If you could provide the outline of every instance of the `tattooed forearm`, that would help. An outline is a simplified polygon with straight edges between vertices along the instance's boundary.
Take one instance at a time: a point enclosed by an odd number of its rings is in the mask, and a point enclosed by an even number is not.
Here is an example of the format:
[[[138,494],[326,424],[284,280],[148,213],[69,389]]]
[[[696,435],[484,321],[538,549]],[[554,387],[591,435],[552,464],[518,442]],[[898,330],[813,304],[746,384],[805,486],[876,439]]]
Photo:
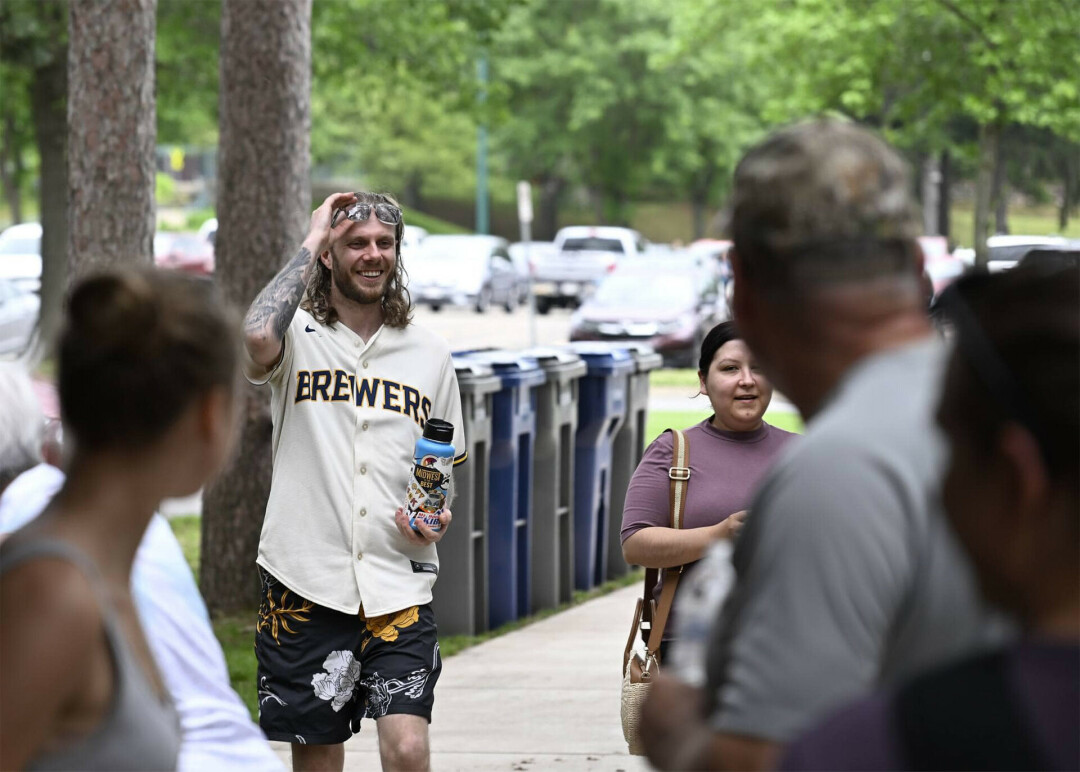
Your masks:
[[[278,341],[282,340],[299,304],[305,288],[307,270],[311,262],[311,252],[303,247],[260,293],[250,307],[245,318],[245,330],[248,334],[269,333]]]

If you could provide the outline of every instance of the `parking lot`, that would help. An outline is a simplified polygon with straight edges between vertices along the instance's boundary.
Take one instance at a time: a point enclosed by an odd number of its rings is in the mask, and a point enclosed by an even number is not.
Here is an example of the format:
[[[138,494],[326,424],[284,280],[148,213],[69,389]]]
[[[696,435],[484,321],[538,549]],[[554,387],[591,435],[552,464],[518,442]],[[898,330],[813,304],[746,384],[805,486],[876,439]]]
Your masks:
[[[484,313],[477,313],[470,309],[458,307],[446,307],[436,313],[425,307],[417,307],[414,314],[414,321],[443,336],[454,351],[482,348],[498,348],[517,349],[532,346],[532,335],[528,308],[520,307],[510,314],[500,308],[493,308]],[[568,343],[571,311],[566,309],[553,309],[547,315],[535,315],[535,345],[556,345]]]

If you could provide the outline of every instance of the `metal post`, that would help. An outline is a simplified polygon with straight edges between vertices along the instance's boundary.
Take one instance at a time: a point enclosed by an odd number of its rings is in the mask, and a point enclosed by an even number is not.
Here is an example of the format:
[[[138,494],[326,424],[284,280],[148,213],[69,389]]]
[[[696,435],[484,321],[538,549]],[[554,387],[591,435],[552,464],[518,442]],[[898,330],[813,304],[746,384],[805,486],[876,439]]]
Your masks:
[[[477,130],[476,191],[476,214],[475,231],[479,234],[489,234],[489,212],[487,158],[487,130],[482,121]],[[482,106],[486,101],[486,90],[488,79],[488,65],[486,53],[482,53],[477,63],[477,71],[479,83],[479,90],[478,101]]]
[[[528,279],[530,347],[535,347],[537,343],[536,315],[536,303],[533,288],[533,273],[530,263],[531,222],[533,218],[531,191],[531,184],[526,181],[518,181],[517,186],[517,201],[521,238],[524,248],[525,263],[529,268]]]

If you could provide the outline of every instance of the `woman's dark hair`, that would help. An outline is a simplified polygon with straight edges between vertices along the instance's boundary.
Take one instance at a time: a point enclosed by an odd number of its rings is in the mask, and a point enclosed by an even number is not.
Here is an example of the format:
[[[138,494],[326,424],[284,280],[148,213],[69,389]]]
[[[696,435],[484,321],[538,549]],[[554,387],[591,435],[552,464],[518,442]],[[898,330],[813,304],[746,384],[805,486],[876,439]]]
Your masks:
[[[404,233],[404,217],[395,225],[395,270],[388,283],[382,301],[385,323],[392,328],[405,328],[410,321],[411,297],[406,287],[405,272],[401,257],[401,244]],[[332,272],[321,260],[317,260],[309,278],[304,297],[300,306],[320,322],[327,325],[334,324],[338,319],[337,312],[330,303]],[[401,209],[400,204],[389,194],[366,192],[355,192],[357,203],[387,203]]]
[[[736,329],[733,321],[725,321],[714,326],[707,334],[702,342],[698,371],[704,375],[708,373],[709,368],[716,353],[723,345],[730,341],[741,337]]]
[[[948,404],[960,412],[958,419],[977,447],[991,448],[1004,421],[1013,420],[1023,425],[1036,437],[1052,481],[1076,491],[1080,474],[1080,273],[1076,267],[1051,271],[1023,266],[1000,274],[975,273],[959,280],[943,295],[941,308],[956,331],[957,345],[952,368],[960,379],[951,378],[948,385],[956,391]]]
[[[80,450],[144,447],[162,435],[196,399],[215,387],[234,388],[238,361],[238,327],[220,292],[209,280],[153,269],[132,269],[91,275],[76,286],[68,302],[66,323],[59,342],[59,393],[63,420]]]

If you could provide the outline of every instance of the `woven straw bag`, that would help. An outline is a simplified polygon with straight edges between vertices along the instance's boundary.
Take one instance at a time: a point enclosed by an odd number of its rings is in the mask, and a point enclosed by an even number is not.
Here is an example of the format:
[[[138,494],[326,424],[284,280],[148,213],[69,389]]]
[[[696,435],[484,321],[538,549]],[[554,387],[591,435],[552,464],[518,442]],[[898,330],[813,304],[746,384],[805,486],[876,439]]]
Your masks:
[[[620,714],[623,732],[630,755],[645,755],[640,733],[642,708],[650,686],[660,669],[659,651],[675,592],[683,566],[664,569],[664,581],[659,602],[655,602],[652,597],[659,573],[654,567],[646,570],[642,597],[637,600],[629,637],[624,651]],[[670,430],[673,435],[673,464],[669,471],[670,486],[669,493],[671,528],[680,528],[684,509],[687,483],[690,475],[688,459],[689,448],[685,434],[679,430]],[[644,652],[635,649],[634,645],[639,633],[645,645]]]

